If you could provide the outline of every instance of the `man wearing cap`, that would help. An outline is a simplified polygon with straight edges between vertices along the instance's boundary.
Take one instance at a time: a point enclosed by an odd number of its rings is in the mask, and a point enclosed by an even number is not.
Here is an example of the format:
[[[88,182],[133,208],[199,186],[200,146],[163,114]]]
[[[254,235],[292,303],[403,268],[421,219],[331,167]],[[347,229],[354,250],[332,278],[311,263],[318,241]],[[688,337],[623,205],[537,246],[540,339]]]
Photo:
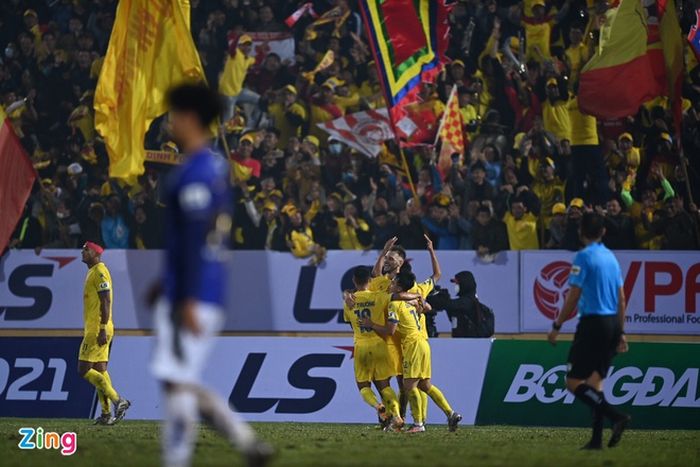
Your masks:
[[[564,183],[555,173],[555,163],[550,157],[546,157],[543,164],[541,162],[539,172],[532,186],[532,190],[539,199],[541,203],[541,221],[545,229],[548,229],[551,216],[547,214],[550,213],[554,204],[564,200]]]
[[[434,310],[445,310],[452,324],[452,338],[479,337],[476,326],[478,322],[477,316],[477,306],[481,306],[476,295],[477,287],[475,279],[473,275],[470,271],[460,271],[450,280],[454,285],[455,293],[458,298],[451,298],[448,293],[438,293],[430,297],[428,301]]]
[[[322,84],[319,92],[312,97],[310,107],[310,113],[309,132],[320,140],[321,144],[325,147],[328,138],[328,134],[319,128],[317,124],[342,117],[344,112],[335,102],[335,91],[338,81],[330,78]]]
[[[307,120],[307,112],[303,105],[297,102],[298,94],[296,87],[290,84],[286,86],[276,93],[275,102],[268,107],[268,113],[274,125],[279,131],[279,136],[277,146],[278,149],[284,150],[290,137],[300,137],[302,128]]]
[[[627,351],[628,347],[624,332],[626,303],[620,266],[613,253],[602,244],[601,240],[605,233],[604,220],[598,213],[590,212],[583,215],[581,222],[580,235],[585,248],[579,251],[574,258],[569,277],[569,290],[562,308],[554,322],[548,336],[549,342],[554,346],[563,323],[572,317],[577,310],[580,318],[567,360],[567,371],[566,382],[568,390],[580,401],[591,408],[593,413],[593,423],[592,438],[582,449],[602,450],[602,437],[605,417],[613,423],[612,434],[607,447],[614,447],[619,443],[630,417],[620,412],[608,403],[603,392],[603,381],[616,354]]]
[[[88,272],[84,284],[83,299],[84,335],[80,347],[78,359],[78,373],[97,389],[102,410],[101,415],[94,423],[102,425],[112,425],[122,419],[130,405],[130,401],[122,398],[112,386],[111,381],[107,368],[110,345],[114,332],[112,317],[112,304],[113,292],[111,276],[108,269],[101,259],[103,248],[94,242],[85,242],[81,254],[82,262],[88,266]],[[114,404],[114,418],[110,412],[110,402]]]
[[[236,152],[231,154],[231,159],[241,166],[248,170],[241,171],[242,176],[240,181],[246,181],[251,178],[259,178],[261,173],[261,163],[252,157],[254,148],[255,138],[252,133],[246,133],[240,138],[238,148]],[[243,172],[249,172],[248,176],[243,175]],[[237,174],[234,167],[234,176],[237,176]]]
[[[545,248],[550,249],[561,249],[566,230],[567,219],[566,218],[566,205],[560,202],[553,204],[551,212],[551,217],[548,230],[549,234]]]
[[[568,91],[565,86],[562,88],[556,78],[552,77],[547,80],[545,89],[546,99],[542,105],[542,113],[544,126],[545,130],[551,133],[556,137],[558,141],[567,140],[571,141],[571,126],[568,108]]]
[[[247,34],[243,34],[238,38],[234,52],[228,56],[221,74],[219,84],[219,92],[226,98],[226,104],[222,118],[225,123],[234,116],[236,104],[245,104],[245,103],[257,105],[260,98],[259,95],[243,87],[247,73],[250,67],[255,64],[255,58],[250,56],[252,49],[252,38]],[[246,121],[251,122],[251,115],[249,115]]]
[[[572,251],[577,251],[581,246],[581,242],[579,234],[580,223],[585,207],[583,199],[579,198],[575,198],[570,201],[567,211],[565,233],[561,245],[562,248]]]

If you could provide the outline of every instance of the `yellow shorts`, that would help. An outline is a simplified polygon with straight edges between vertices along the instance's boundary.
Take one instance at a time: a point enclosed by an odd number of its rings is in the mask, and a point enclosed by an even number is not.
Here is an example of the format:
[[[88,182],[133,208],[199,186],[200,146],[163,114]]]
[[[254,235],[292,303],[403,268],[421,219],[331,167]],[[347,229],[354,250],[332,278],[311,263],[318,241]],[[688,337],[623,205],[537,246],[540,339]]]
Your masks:
[[[402,351],[400,346],[390,344],[387,346],[388,352],[389,365],[392,370],[391,376],[399,376],[403,374],[402,359]]]
[[[109,358],[109,351],[110,345],[113,335],[110,333],[107,334],[107,344],[100,346],[97,342],[97,334],[91,334],[85,335],[81,343],[79,353],[78,360],[92,362],[106,362]]]
[[[389,365],[389,357],[387,351],[387,344],[383,341],[378,341],[371,340],[368,342],[356,342],[354,349],[354,369],[356,381],[361,382],[380,381],[385,380],[393,376],[393,369]]]
[[[428,342],[423,339],[407,343],[402,347],[403,355],[403,375],[404,379],[422,379],[431,378],[431,351]]]

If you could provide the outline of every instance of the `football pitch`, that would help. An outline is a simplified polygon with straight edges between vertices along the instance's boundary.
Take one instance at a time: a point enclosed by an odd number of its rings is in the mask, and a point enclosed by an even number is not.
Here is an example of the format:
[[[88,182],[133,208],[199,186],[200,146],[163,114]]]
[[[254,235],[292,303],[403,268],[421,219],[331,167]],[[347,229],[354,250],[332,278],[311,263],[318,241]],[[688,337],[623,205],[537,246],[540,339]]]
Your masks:
[[[688,467],[700,465],[700,431],[677,431],[627,430],[620,446],[600,452],[579,451],[579,447],[587,441],[589,430],[565,428],[531,428],[504,426],[462,427],[455,433],[449,433],[444,425],[429,426],[426,433],[418,435],[384,433],[370,425],[314,424],[309,423],[254,423],[254,427],[262,437],[275,446],[278,454],[270,465],[277,466],[466,466],[509,466],[513,465],[552,466],[679,466]],[[113,427],[94,427],[89,420],[0,419],[0,466],[28,466],[157,466],[159,462],[159,424],[151,421],[125,421]],[[71,431],[77,432],[77,451],[74,455],[65,457],[55,450],[20,450],[17,445],[21,438],[17,430],[24,426],[39,427],[60,433]],[[240,456],[210,429],[201,426],[195,456],[194,466],[244,465]]]

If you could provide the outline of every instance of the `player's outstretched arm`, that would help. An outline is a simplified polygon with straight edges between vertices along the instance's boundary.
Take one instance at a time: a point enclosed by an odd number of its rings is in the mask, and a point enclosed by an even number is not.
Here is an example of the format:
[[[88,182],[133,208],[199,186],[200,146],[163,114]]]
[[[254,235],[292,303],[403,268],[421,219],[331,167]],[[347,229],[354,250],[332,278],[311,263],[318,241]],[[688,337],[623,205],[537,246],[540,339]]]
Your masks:
[[[433,245],[433,243],[427,235],[423,235],[426,240],[426,245],[431,257],[432,268],[433,272],[432,277],[434,283],[440,279],[441,275],[441,270],[439,262],[435,251]]]
[[[387,241],[376,262],[373,268],[371,273],[372,277],[378,277],[382,275],[385,258],[391,249],[396,243],[398,241],[398,237],[393,237]]]

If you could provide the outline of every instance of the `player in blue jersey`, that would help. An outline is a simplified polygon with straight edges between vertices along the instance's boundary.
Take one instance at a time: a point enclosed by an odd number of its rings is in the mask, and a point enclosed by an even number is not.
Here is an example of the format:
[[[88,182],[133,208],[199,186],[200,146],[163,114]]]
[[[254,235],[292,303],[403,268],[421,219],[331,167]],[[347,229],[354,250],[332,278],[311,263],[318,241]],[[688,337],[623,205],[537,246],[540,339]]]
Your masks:
[[[225,291],[227,286],[226,261],[232,221],[228,162],[210,147],[209,125],[218,117],[220,109],[219,97],[204,84],[185,84],[171,90],[168,96],[170,125],[173,138],[187,157],[185,162],[172,173],[167,185],[166,246],[165,270],[161,285],[163,293],[157,304],[155,320],[157,342],[152,363],[152,372],[162,384],[164,393],[165,419],[162,442],[164,464],[169,466],[190,466],[199,414],[247,457],[249,465],[264,465],[273,452],[268,445],[258,440],[250,427],[231,410],[223,399],[203,387],[201,383],[201,373],[210,353],[214,338],[224,322]]]

